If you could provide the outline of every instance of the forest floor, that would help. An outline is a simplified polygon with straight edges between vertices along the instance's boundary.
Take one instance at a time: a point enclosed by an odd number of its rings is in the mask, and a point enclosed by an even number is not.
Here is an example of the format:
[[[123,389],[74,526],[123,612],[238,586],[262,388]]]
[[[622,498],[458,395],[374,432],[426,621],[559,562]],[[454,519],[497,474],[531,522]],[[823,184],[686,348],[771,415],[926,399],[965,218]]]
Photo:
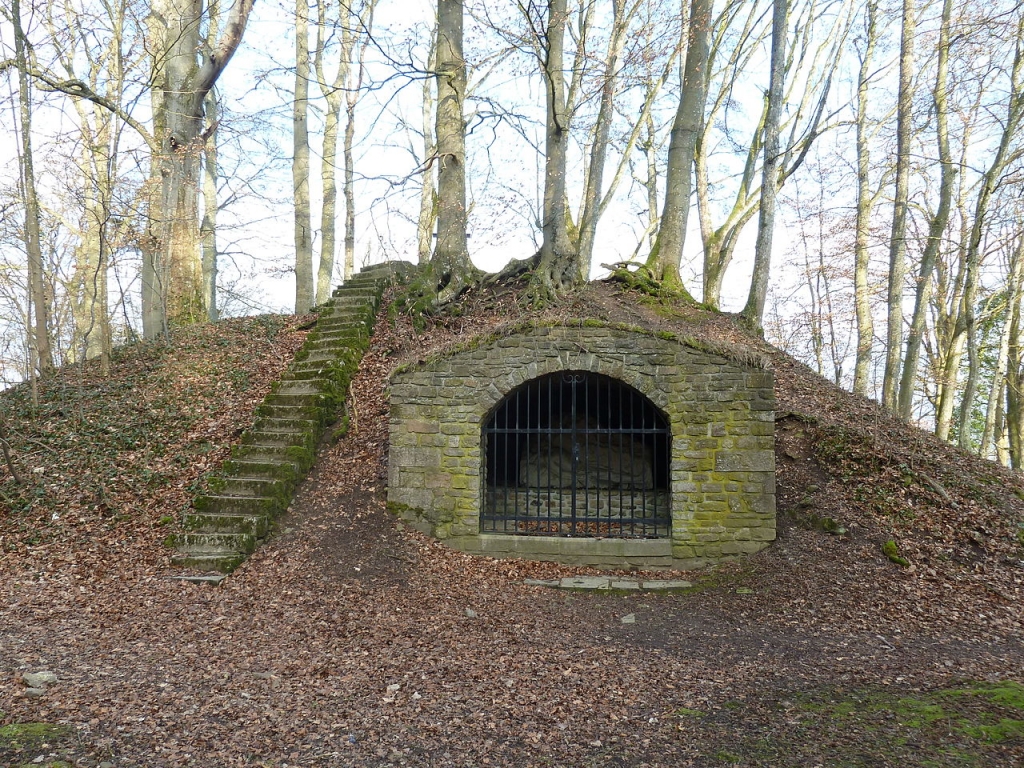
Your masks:
[[[696,586],[686,594],[572,592],[524,585],[523,579],[596,573],[591,569],[467,556],[403,527],[385,511],[387,376],[394,367],[468,335],[527,317],[508,294],[484,291],[468,299],[462,317],[440,319],[419,332],[403,317],[383,314],[349,399],[351,429],[322,454],[274,536],[218,588],[175,581],[164,541],[205,473],[218,465],[302,340],[301,317],[235,320],[178,334],[171,345],[146,344],[122,349],[106,378],[90,367],[62,371],[42,383],[38,406],[23,387],[0,395],[0,409],[21,484],[0,466],[0,766],[162,767],[303,766],[1012,766],[1024,764],[1024,659],[1021,604],[1024,485],[1018,476],[890,419],[869,401],[843,393],[788,357],[737,331],[729,319],[639,300],[598,284],[550,314],[673,328],[720,344],[742,345],[770,358],[777,379],[779,539],[759,555],[709,571],[651,576],[687,578]],[[22,675],[47,670],[57,677],[40,695],[29,694]]]

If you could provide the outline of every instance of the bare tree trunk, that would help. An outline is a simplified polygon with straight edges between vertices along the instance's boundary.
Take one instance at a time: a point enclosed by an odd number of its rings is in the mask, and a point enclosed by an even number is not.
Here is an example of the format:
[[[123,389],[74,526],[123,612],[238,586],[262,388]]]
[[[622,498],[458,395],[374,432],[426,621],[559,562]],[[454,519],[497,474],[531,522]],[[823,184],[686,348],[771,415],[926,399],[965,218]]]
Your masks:
[[[959,426],[959,442],[962,448],[969,445],[969,429],[970,409],[976,392],[978,373],[978,363],[975,339],[977,294],[982,254],[982,240],[992,198],[1012,157],[1011,144],[1024,118],[1024,14],[1018,24],[1015,53],[1010,80],[1010,88],[1000,141],[990,165],[983,175],[981,185],[975,205],[965,260],[964,288],[959,308],[958,317],[953,333],[953,348],[962,347],[965,342],[969,349],[969,364],[968,377],[961,402]],[[952,387],[943,391],[942,411],[940,417],[946,425],[946,433],[939,436],[947,438],[953,398]],[[946,381],[955,381],[956,371],[951,362],[945,371]]]
[[[854,283],[857,341],[853,388],[854,393],[864,396],[868,395],[868,384],[874,336],[874,325],[870,301],[870,288],[868,270],[870,257],[869,244],[871,217],[877,193],[873,195],[870,190],[870,146],[867,123],[868,117],[869,85],[873,55],[877,40],[877,22],[878,0],[868,0],[866,11],[865,49],[862,55],[858,76],[857,111],[856,122],[857,174],[858,184],[856,217]]]
[[[310,162],[308,127],[308,95],[310,71],[308,0],[296,0],[295,19],[295,86],[293,106],[293,143],[292,174],[294,202],[294,237],[296,286],[295,291],[295,313],[300,314],[305,313],[313,306],[314,294],[311,209],[309,184]]]
[[[235,0],[216,46],[200,46],[201,4],[196,0],[152,0],[152,11],[147,18],[152,46],[153,86],[151,95],[155,140],[160,148],[151,159],[150,227],[143,255],[142,292],[144,337],[151,338],[167,333],[169,321],[190,322],[206,316],[202,303],[202,272],[199,254],[198,217],[198,158],[212,125],[204,127],[204,101],[240,44],[254,0]]]
[[[347,94],[346,115],[343,150],[344,166],[345,233],[344,246],[344,280],[349,280],[355,272],[355,248],[356,244],[355,229],[354,157],[353,152],[358,94],[358,89],[353,89]],[[362,62],[358,66],[362,71]]]
[[[434,136],[433,123],[435,116],[434,81],[430,78],[424,78],[422,86],[422,127],[424,160],[420,196],[420,208],[417,227],[418,261],[421,266],[429,262],[432,245],[434,225],[436,218],[437,199],[432,166],[430,159],[434,157],[437,150]],[[432,36],[428,57],[428,69],[432,70],[436,68],[437,39],[436,30]]]
[[[914,311],[907,341],[907,348],[901,376],[897,414],[908,422],[912,414],[914,385],[916,380],[922,342],[933,281],[933,271],[950,215],[957,172],[950,149],[948,129],[949,106],[947,88],[949,64],[950,30],[953,0],[944,0],[938,47],[938,63],[933,99],[936,121],[936,135],[941,171],[938,208],[930,223],[927,243],[921,261],[916,290]]]
[[[200,234],[202,253],[202,272],[204,304],[209,322],[216,322],[219,317],[217,297],[218,252],[217,247],[218,183],[219,172],[218,161],[217,134],[215,129],[206,138],[203,156],[203,213],[200,225]],[[216,126],[218,120],[218,105],[215,93],[211,90],[206,99],[207,118]]]
[[[105,368],[109,365],[110,341],[107,282],[109,206],[112,194],[112,180],[107,172],[108,164],[109,126],[100,124],[99,132],[94,131],[88,109],[79,109],[83,145],[81,165],[84,203],[81,231],[76,249],[73,309],[75,324],[75,359],[101,358],[101,365]]]
[[[1024,469],[1024,347],[1021,336],[1021,302],[1017,300],[1010,305],[1010,325],[1008,355],[1008,362],[1006,370],[1006,423],[1008,450],[1011,466],[1016,470]]]
[[[1007,310],[1000,336],[999,350],[987,401],[985,422],[979,452],[982,457],[989,458],[993,448],[993,444],[998,441],[997,422],[1006,382],[1012,320],[1012,307],[1021,301],[1021,285],[1024,278],[1024,238],[1020,238],[1011,255],[1006,290]]]
[[[324,58],[326,44],[325,35],[327,24],[327,3],[316,3],[318,18],[314,60],[314,67],[321,92],[327,104],[324,117],[323,150],[321,165],[322,202],[320,230],[321,234],[321,248],[316,280],[315,305],[321,305],[330,300],[337,248],[337,178],[338,140],[343,91],[348,75],[348,56],[346,50],[347,35],[351,34],[347,15],[348,3],[342,2],[337,5],[342,10],[340,19],[342,40],[337,71],[333,81],[328,81],[325,73]]]
[[[762,321],[769,280],[776,200],[780,165],[779,136],[783,96],[783,83],[785,75],[785,50],[788,14],[788,0],[773,0],[772,42],[767,116],[764,129],[764,158],[762,170],[761,200],[752,279],[748,298],[742,314],[748,325],[753,328],[759,328]]]
[[[466,208],[464,104],[467,84],[466,63],[463,56],[463,0],[438,0],[437,87],[436,135],[437,139],[438,195],[437,240],[430,264],[430,270],[439,303],[458,295],[466,285],[473,270],[467,247],[467,212]]]
[[[33,376],[47,372],[53,365],[49,325],[50,313],[50,297],[47,286],[40,234],[40,211],[35,180],[33,149],[31,136],[32,126],[31,90],[28,75],[28,60],[27,43],[21,21],[20,0],[13,0],[11,14],[14,31],[18,76],[21,138],[20,147],[21,174],[20,179],[25,211],[24,236],[28,269],[28,296],[29,316],[27,325],[29,346]]]
[[[545,32],[543,70],[546,100],[545,171],[542,218],[542,240],[537,268],[534,274],[534,292],[542,300],[561,293],[583,283],[588,278],[578,254],[573,248],[568,231],[568,214],[566,204],[566,169],[570,126],[564,74],[564,39],[567,16],[567,0],[549,0],[547,7],[547,20]]]
[[[619,64],[631,16],[626,13],[626,0],[612,0],[612,30],[605,58],[601,89],[601,99],[591,147],[579,227],[578,257],[581,264],[587,265],[591,264],[598,220],[601,212],[603,178],[612,120],[614,113],[614,98],[617,91]]]
[[[903,289],[906,273],[906,239],[910,165],[910,150],[913,98],[914,37],[916,32],[916,9],[914,0],[903,0],[897,117],[897,142],[896,183],[892,229],[890,243],[890,266],[888,283],[886,364],[883,381],[883,407],[892,412],[896,412],[903,336]]]
[[[687,50],[683,71],[680,98],[671,133],[666,170],[666,187],[657,238],[646,263],[655,278],[671,289],[685,291],[679,272],[685,240],[693,181],[693,168],[698,136],[702,126],[707,89],[713,2],[709,0],[692,0],[689,13]]]
[[[341,92],[340,86],[326,91],[324,95],[327,103],[323,136],[323,155],[321,169],[323,200],[321,216],[321,248],[316,283],[316,304],[321,305],[330,299],[336,254],[337,185],[336,174],[336,166],[338,155],[338,137],[340,124]],[[318,79],[324,85],[323,76]],[[323,5],[318,4],[318,8],[323,9]]]

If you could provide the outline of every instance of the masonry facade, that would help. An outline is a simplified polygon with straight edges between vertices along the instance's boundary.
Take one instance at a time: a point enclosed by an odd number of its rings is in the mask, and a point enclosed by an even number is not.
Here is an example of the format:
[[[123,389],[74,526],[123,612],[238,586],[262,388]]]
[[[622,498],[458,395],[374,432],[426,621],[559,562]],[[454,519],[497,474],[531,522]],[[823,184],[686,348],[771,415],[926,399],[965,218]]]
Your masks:
[[[587,321],[576,324],[521,328],[502,335],[475,339],[455,350],[394,373],[391,386],[388,507],[410,525],[465,551],[499,557],[513,556],[621,568],[693,568],[759,551],[775,539],[774,406],[773,377],[762,360],[750,352],[716,349],[665,334]],[[555,469],[528,467],[524,456],[510,456],[505,462],[510,479],[495,477],[495,418],[509,409],[512,398],[522,398],[550,380],[564,393],[539,407],[548,411],[541,437],[522,436],[521,441],[547,439],[547,452],[530,450],[544,461],[552,461],[551,443],[569,439],[596,445],[590,455],[601,458],[601,488],[584,487],[590,480],[555,481]],[[541,526],[520,515],[500,529],[492,525],[497,485],[505,495],[502,513],[524,503],[572,504],[572,522],[551,524],[550,511]],[[581,416],[572,416],[584,426],[569,426],[565,418],[549,414],[569,401],[565,382],[603,381]],[[654,413],[661,430],[635,428],[613,412],[631,397]],[[630,472],[608,469],[603,454],[629,440]],[[602,494],[614,502],[593,522],[577,510]],[[635,499],[658,509],[659,523],[648,525]],[[630,507],[630,525],[617,523],[624,507]],[[636,470],[641,454],[654,465]],[[546,488],[533,488],[542,477]]]

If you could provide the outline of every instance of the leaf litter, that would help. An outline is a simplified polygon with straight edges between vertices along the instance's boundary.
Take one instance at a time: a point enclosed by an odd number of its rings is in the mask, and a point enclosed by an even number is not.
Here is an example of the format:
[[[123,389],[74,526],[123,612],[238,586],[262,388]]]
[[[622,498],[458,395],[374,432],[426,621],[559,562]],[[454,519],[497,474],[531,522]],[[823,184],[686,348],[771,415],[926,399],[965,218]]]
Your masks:
[[[31,482],[19,487],[4,467],[0,476],[0,661],[7,673],[0,687],[0,721],[70,724],[76,735],[53,753],[80,766],[229,766],[570,765],[603,766],[840,765],[866,744],[877,749],[856,765],[911,765],[923,749],[939,764],[1016,765],[1024,759],[1021,740],[965,740],[981,763],[947,762],[948,736],[917,731],[907,747],[887,731],[834,734],[835,719],[812,731],[798,702],[882,692],[900,698],[963,685],[1021,679],[1022,484],[1018,477],[888,418],[873,404],[832,387],[798,363],[737,331],[728,319],[641,302],[599,284],[543,314],[548,319],[589,316],[744,344],[771,358],[782,427],[777,445],[780,539],[760,555],[707,572],[674,575],[698,583],[690,595],[580,594],[523,585],[523,580],[597,573],[592,569],[468,556],[400,525],[386,510],[387,377],[394,368],[481,332],[536,316],[498,286],[470,295],[461,315],[431,318],[424,330],[384,311],[351,392],[349,432],[328,446],[270,539],[218,589],[174,581],[164,540],[206,473],[219,465],[303,339],[302,318],[249,318],[181,332],[170,346],[142,344],[122,350],[108,379],[84,365],[47,379],[37,409],[20,389],[0,397],[14,455]],[[41,697],[24,696],[22,673],[46,669],[59,678]],[[891,539],[911,565],[901,569],[881,552]],[[821,529],[825,517],[840,523],[841,536]],[[789,745],[781,759],[765,743]]]

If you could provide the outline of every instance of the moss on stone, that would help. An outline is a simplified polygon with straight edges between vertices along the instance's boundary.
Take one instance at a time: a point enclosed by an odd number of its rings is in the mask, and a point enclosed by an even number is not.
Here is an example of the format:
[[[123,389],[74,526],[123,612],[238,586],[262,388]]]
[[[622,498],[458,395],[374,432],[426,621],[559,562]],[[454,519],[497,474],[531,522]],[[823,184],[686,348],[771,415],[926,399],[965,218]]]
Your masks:
[[[883,544],[881,548],[883,553],[892,562],[903,567],[908,567],[910,564],[909,560],[902,556],[899,552],[898,547],[895,541],[890,539]]]
[[[41,722],[31,722],[27,723],[16,723],[0,726],[0,749],[24,750],[29,749],[39,749],[42,744],[58,741],[71,735],[74,731],[70,726],[45,723]]]

